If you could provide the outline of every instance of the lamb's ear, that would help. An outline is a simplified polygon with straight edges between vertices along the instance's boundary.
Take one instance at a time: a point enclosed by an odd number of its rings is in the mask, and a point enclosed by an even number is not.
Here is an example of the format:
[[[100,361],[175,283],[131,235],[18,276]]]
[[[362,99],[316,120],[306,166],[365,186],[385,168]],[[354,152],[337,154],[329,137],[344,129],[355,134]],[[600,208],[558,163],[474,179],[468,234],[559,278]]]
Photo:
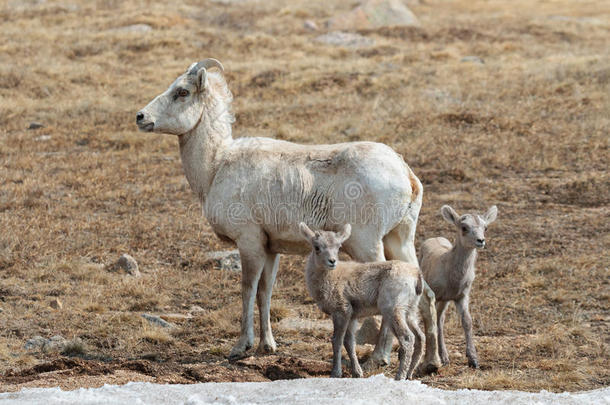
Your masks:
[[[314,237],[315,237],[315,233],[303,222],[302,221],[299,225],[299,229],[301,233],[301,234],[307,241],[311,242]]]
[[[341,242],[342,243],[350,237],[351,233],[351,225],[346,223],[342,230],[338,235],[338,237]]]
[[[457,213],[453,208],[448,205],[444,205],[441,209],[441,213],[444,219],[448,222],[453,225],[457,225],[459,219],[459,215]]]
[[[494,206],[490,207],[486,213],[484,215],[483,219],[485,220],[486,224],[489,224],[495,221],[497,216],[497,208],[494,204]]]

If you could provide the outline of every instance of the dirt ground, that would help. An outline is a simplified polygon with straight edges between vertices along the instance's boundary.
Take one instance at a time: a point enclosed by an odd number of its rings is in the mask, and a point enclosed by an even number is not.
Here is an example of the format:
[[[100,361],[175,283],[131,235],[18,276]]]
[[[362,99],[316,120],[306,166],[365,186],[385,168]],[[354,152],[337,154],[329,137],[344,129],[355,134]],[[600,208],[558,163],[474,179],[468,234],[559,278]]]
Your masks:
[[[329,329],[282,327],[282,320],[299,319],[326,326],[327,321],[306,293],[301,256],[282,256],[271,316],[279,351],[274,356],[254,356],[231,364],[225,358],[240,332],[240,273],[222,270],[206,258],[208,252],[233,248],[213,235],[182,173],[176,137],[137,133],[134,114],[164,89],[193,62],[210,56],[222,60],[235,101],[234,136],[265,136],[303,143],[320,143],[371,140],[387,143],[401,153],[426,187],[416,243],[440,234],[452,239],[454,231],[439,217],[440,206],[450,204],[460,212],[499,206],[498,220],[487,231],[488,247],[480,254],[471,306],[481,370],[467,368],[463,334],[452,305],[449,311],[446,331],[451,364],[421,381],[434,387],[568,391],[594,389],[610,385],[610,296],[609,281],[610,213],[609,142],[610,116],[610,3],[603,1],[542,1],[422,0],[411,7],[422,23],[420,27],[362,30],[357,33],[375,42],[362,47],[331,46],[316,41],[329,17],[354,7],[353,2],[329,1],[185,1],[173,6],[154,1],[1,1],[0,6],[0,273],[0,391],[11,391],[26,387],[60,386],[69,389],[139,381],[190,383],[201,381],[256,381],[329,375],[331,354]],[[26,342],[37,335],[48,338],[59,334],[70,342],[60,350],[25,349]],[[110,269],[121,253],[129,253],[140,263],[140,279]],[[152,325],[140,314],[184,314],[171,330]],[[305,19],[323,28],[316,32],[304,28]],[[396,353],[391,367],[375,372],[395,373]],[[358,352],[364,358],[372,348],[361,345]],[[40,122],[42,128],[28,129],[32,122]]]

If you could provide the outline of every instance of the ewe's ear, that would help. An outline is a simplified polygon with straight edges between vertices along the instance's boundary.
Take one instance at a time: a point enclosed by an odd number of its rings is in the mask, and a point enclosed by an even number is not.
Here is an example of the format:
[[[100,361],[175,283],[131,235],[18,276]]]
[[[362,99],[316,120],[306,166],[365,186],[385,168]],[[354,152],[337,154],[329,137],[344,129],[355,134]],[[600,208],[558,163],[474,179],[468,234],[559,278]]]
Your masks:
[[[346,224],[343,228],[338,237],[342,243],[350,237],[351,233],[351,226],[350,224]]]
[[[448,222],[453,225],[457,225],[458,224],[459,216],[455,210],[451,207],[448,205],[443,205],[441,209],[441,213],[444,219]]]
[[[310,242],[315,237],[315,233],[303,222],[302,221],[299,225],[299,229],[303,237]]]
[[[497,216],[497,208],[494,204],[494,206],[490,207],[484,216],[484,219],[487,224],[489,224],[495,221]]]
[[[207,70],[204,68],[202,68],[197,71],[197,86],[200,91],[202,91],[208,88],[209,84],[207,76]]]

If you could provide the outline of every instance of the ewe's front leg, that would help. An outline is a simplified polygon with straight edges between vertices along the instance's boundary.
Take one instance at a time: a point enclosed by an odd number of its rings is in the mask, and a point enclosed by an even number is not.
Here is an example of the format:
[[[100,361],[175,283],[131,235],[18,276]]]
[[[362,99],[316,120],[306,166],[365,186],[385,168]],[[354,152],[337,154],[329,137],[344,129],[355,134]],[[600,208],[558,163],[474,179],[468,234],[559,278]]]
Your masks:
[[[253,325],[254,303],[257,291],[257,287],[263,268],[266,259],[266,255],[262,246],[257,250],[247,246],[242,248],[238,242],[238,247],[240,252],[242,267],[242,309],[241,334],[239,339],[232,349],[229,356],[229,360],[236,360],[245,357],[247,352],[254,345],[254,329]]]
[[[456,302],[456,306],[462,320],[462,325],[465,333],[466,345],[466,353],[468,360],[468,365],[473,368],[479,368],[478,356],[475,348],[472,333],[472,321],[471,316],[469,312],[469,299],[468,294],[461,299]]]
[[[334,330],[332,339],[333,353],[333,364],[331,373],[331,377],[336,378],[340,378],[342,375],[341,352],[345,336],[348,326],[348,317],[344,314],[335,313],[332,317]]]
[[[272,332],[270,320],[270,305],[272,293],[272,289],[274,284],[278,268],[279,260],[279,254],[267,254],[262,275],[258,283],[257,298],[257,302],[259,310],[260,322],[260,342],[257,350],[259,353],[270,354],[276,352],[276,344]]]
[[[429,374],[437,371],[441,366],[441,361],[438,352],[438,346],[437,315],[435,305],[435,294],[425,281],[424,284],[424,290],[420,299],[419,305],[419,309],[424,323],[426,339],[426,350],[424,360],[419,370],[424,374]]]

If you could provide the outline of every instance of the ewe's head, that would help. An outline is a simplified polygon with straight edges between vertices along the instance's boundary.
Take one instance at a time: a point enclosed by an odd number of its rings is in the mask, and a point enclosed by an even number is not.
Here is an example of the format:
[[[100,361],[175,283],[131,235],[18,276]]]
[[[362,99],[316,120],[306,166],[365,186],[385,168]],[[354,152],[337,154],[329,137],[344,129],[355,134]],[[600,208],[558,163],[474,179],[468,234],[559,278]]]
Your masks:
[[[312,231],[305,223],[301,222],[299,226],[302,235],[312,246],[312,256],[316,265],[320,268],[326,268],[331,270],[335,268],[338,262],[338,256],[339,250],[343,242],[348,239],[351,233],[351,225],[347,224],[344,227],[342,231],[337,233],[328,231]]]
[[[487,212],[483,215],[471,214],[466,214],[459,216],[456,211],[448,205],[444,205],[441,209],[441,214],[446,221],[456,226],[459,240],[463,246],[481,248],[485,247],[485,232],[488,225],[495,221],[497,214],[497,208],[495,205],[489,208]]]
[[[182,135],[194,129],[199,123],[205,108],[215,108],[214,104],[219,104],[217,98],[225,98],[228,104],[231,100],[231,96],[221,75],[214,73],[208,73],[208,69],[216,67],[222,72],[223,68],[220,62],[215,59],[210,58],[197,63],[193,63],[186,72],[177,78],[166,91],[156,97],[145,107],[137,113],[136,122],[140,130],[146,132],[153,132]]]

